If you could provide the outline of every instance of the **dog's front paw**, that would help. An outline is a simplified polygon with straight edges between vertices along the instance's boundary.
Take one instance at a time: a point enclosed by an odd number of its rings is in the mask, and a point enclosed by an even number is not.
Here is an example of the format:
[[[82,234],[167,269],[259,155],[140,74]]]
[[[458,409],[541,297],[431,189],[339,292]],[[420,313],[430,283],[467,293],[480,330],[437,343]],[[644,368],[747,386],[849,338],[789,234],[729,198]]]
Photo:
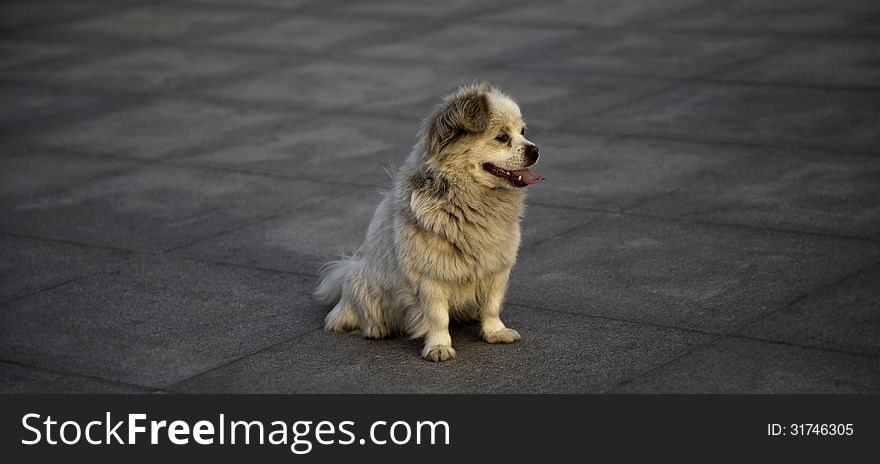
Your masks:
[[[438,345],[430,346],[426,345],[422,352],[422,356],[426,359],[435,362],[440,362],[450,360],[454,358],[456,354],[455,350],[450,345]]]
[[[482,337],[489,343],[512,343],[517,341],[521,339],[520,334],[515,330],[508,328],[504,328],[494,332],[486,334],[485,332]]]

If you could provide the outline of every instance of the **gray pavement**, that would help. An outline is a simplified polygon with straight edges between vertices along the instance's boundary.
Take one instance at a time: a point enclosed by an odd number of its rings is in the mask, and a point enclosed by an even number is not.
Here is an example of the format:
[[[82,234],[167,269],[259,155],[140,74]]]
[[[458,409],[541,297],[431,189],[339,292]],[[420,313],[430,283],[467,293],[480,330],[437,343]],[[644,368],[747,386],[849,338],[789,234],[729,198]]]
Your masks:
[[[251,392],[880,393],[880,1],[742,0],[431,1],[185,0],[178,1],[6,0],[0,8],[0,392]],[[506,303],[505,318],[524,338],[508,347],[484,344],[473,324],[452,328],[458,358],[440,365],[421,360],[417,340],[366,341],[355,334],[330,334],[320,328],[328,309],[309,299],[320,264],[358,246],[390,170],[409,152],[421,119],[441,95],[466,82],[491,79],[518,99],[543,154],[539,171],[550,180],[530,187],[523,242]]]

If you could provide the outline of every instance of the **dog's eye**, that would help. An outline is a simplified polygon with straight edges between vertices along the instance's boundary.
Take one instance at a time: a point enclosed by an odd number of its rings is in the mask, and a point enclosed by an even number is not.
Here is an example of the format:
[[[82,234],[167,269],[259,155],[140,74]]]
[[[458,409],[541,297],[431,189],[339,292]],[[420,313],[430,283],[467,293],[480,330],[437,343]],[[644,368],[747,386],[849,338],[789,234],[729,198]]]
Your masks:
[[[506,143],[509,141],[509,137],[506,133],[502,133],[495,138],[495,140],[502,143]]]
[[[525,132],[525,128],[522,128],[521,131],[521,135],[524,136]]]

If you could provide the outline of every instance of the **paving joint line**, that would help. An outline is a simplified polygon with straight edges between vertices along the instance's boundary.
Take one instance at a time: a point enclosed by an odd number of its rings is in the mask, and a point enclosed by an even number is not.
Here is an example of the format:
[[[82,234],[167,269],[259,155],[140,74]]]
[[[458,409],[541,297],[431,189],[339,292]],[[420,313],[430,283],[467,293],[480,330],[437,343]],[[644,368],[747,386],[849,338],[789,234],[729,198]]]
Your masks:
[[[14,232],[10,231],[0,230],[0,235],[32,240],[53,242],[81,247],[124,253],[143,254],[157,254],[154,251],[128,248],[123,248],[112,246],[61,238]]]
[[[159,388],[159,390],[180,393],[173,389],[179,385],[190,381],[206,374],[222,369],[231,365],[250,358],[268,351],[274,348],[306,336],[320,330],[324,329],[323,323],[321,326],[306,331],[289,338],[277,342],[250,353],[244,355],[220,364],[201,372],[195,374],[191,376],[173,383]]]
[[[84,248],[97,249],[133,255],[127,257],[121,262],[106,266],[101,270],[75,277],[23,295],[15,296],[8,300],[3,300],[0,304],[5,305],[11,304],[20,300],[38,295],[84,279],[102,275],[108,275],[112,273],[141,256],[154,257],[160,257],[164,256],[172,260],[181,260],[206,264],[239,268],[243,269],[304,277],[317,278],[319,274],[300,271],[292,271],[266,267],[255,266],[197,257],[184,254],[167,253],[160,251],[140,250],[110,247],[103,245],[42,236],[28,235],[3,231],[0,231],[0,236],[7,236],[30,240],[52,242]]]
[[[283,206],[272,212],[251,220],[245,221],[229,229],[224,230],[211,235],[195,239],[189,242],[166,249],[159,253],[161,255],[167,255],[173,257],[181,256],[183,258],[187,254],[179,255],[177,253],[191,246],[249,228],[262,223],[268,222],[286,215],[293,214],[304,208],[318,203],[323,200],[319,198],[313,198],[292,207],[287,207]],[[288,272],[300,275],[307,275],[312,276],[312,274],[298,273],[297,272],[276,270],[271,268],[260,268],[251,266],[252,269],[271,270],[281,272]],[[213,264],[235,265],[233,263],[229,263],[217,261]],[[211,262],[211,260],[206,260],[203,262]]]
[[[47,151],[51,151],[89,158],[98,159],[110,159],[122,162],[130,162],[135,164],[171,167],[180,167],[211,172],[223,171],[233,173],[285,180],[306,181],[314,183],[338,186],[342,185],[355,188],[377,187],[376,183],[354,182],[343,179],[319,177],[304,175],[294,175],[248,169],[228,165],[220,163],[202,162],[165,157],[149,158],[126,156],[105,152],[89,152],[74,148],[58,146],[47,147]],[[128,168],[123,168],[114,173],[106,173],[93,177],[98,180],[120,174],[136,172],[138,166]],[[67,188],[57,191],[61,193],[71,189]]]
[[[674,362],[686,356],[696,352],[701,351],[715,344],[725,338],[725,335],[717,335],[704,342],[695,344],[680,352],[660,362],[656,365],[621,381],[614,386],[598,392],[604,394],[612,393],[617,390],[639,379],[649,375]]]
[[[739,339],[762,342],[771,344],[791,347],[796,348],[803,348],[828,352],[838,354],[847,355],[870,358],[880,358],[880,353],[875,354],[851,351],[843,349],[818,346],[805,344],[801,344],[772,339],[735,334],[728,334],[725,338]]]
[[[842,240],[866,242],[877,245],[880,244],[880,239],[860,236],[853,236],[814,231],[795,229],[788,229],[757,225],[715,221],[694,218],[682,216],[668,216],[656,214],[630,211],[621,211],[621,215],[659,219],[675,221],[685,223],[692,223],[712,226],[727,227],[777,233],[782,234],[788,234],[826,238]]]
[[[567,228],[547,236],[541,237],[531,242],[526,246],[530,247],[538,247],[559,237],[579,229],[598,220],[598,217],[590,217],[589,219],[585,220]]]
[[[631,213],[636,209],[664,198],[679,192],[681,188],[677,187],[668,189],[665,191],[655,195],[646,195],[641,198],[635,200],[631,203],[620,209],[620,213]]]
[[[618,215],[623,212],[620,210],[605,209],[592,207],[584,207],[566,204],[565,203],[555,204],[538,201],[533,202],[526,200],[528,201],[527,205],[541,206],[544,207],[562,209],[569,209],[600,214],[614,215]]]
[[[621,216],[640,217],[652,219],[658,219],[689,224],[698,224],[722,227],[779,233],[783,234],[802,235],[853,241],[867,242],[873,244],[880,244],[880,240],[868,237],[842,235],[813,231],[793,229],[786,229],[755,225],[727,222],[720,222],[681,216],[670,216],[624,210],[617,211],[607,210],[564,204],[554,205],[540,202],[530,204],[564,209],[568,209],[612,216]],[[585,223],[566,232],[570,232],[589,224]]]
[[[147,386],[103,377],[94,375],[77,372],[45,367],[37,365],[6,359],[0,358],[0,363],[4,363],[16,366],[63,376],[87,379],[112,384],[124,386],[141,390],[151,391],[157,388],[153,386]]]
[[[807,291],[788,302],[781,305],[774,309],[750,319],[730,330],[727,335],[735,336],[741,331],[766,318],[790,308],[807,299],[837,286],[868,271],[880,265],[880,258],[867,265],[850,272],[844,274],[838,278]]]
[[[225,266],[256,271],[266,272],[278,274],[291,275],[302,277],[318,278],[320,276],[316,273],[310,273],[302,271],[298,271],[284,270],[275,268],[249,265],[212,259],[208,258],[204,258],[186,255],[174,255],[172,258],[194,262],[221,266]]]
[[[253,226],[258,224],[272,220],[297,211],[302,207],[315,203],[311,201],[292,207],[282,207],[270,213],[244,221],[230,228],[177,245],[168,248],[161,251],[161,255],[174,255],[174,253],[194,245],[230,234]]]
[[[25,294],[19,295],[7,300],[0,302],[0,306],[7,306],[15,303],[21,300],[44,293],[49,292],[58,288],[95,276],[104,273],[104,269],[89,273],[65,280],[39,289]]]
[[[772,143],[748,142],[732,140],[718,139],[695,138],[673,135],[663,135],[655,133],[638,133],[618,132],[611,130],[578,130],[562,128],[553,128],[552,131],[571,136],[580,135],[626,139],[637,139],[670,142],[725,146],[771,150],[790,150],[794,149],[805,150],[832,154],[868,156],[877,156],[880,150],[865,150],[849,148],[839,149],[833,149],[826,146],[816,145],[805,145],[786,143]]]
[[[614,387],[604,391],[602,393],[612,392],[645,376],[687,355],[704,349],[722,340],[732,338],[749,339],[769,343],[838,353],[872,358],[876,358],[880,356],[812,346],[788,343],[765,339],[738,335],[737,332],[766,317],[783,310],[810,296],[837,285],[852,277],[856,276],[880,264],[880,259],[871,264],[848,274],[834,281],[807,292],[774,310],[752,319],[720,334],[705,343],[695,346],[643,372],[626,379]]]
[[[645,321],[634,319],[620,318],[590,313],[583,313],[559,309],[550,308],[523,303],[505,303],[504,306],[509,306],[525,308],[531,310],[535,310],[569,315],[583,318],[603,320],[613,322],[623,323],[648,327],[660,329],[694,333],[706,335],[725,336],[722,333],[699,329],[674,326]]]
[[[17,25],[11,26],[4,30],[4,34],[11,36],[22,31],[30,31],[36,29],[42,29],[91,18],[98,16],[117,14],[135,6],[139,6],[151,4],[152,0],[140,0],[129,3],[124,3],[115,5],[111,2],[107,3],[102,3],[97,6],[88,6],[82,11],[60,16],[46,20],[39,19],[27,21]],[[52,2],[46,3],[66,3],[62,0]]]

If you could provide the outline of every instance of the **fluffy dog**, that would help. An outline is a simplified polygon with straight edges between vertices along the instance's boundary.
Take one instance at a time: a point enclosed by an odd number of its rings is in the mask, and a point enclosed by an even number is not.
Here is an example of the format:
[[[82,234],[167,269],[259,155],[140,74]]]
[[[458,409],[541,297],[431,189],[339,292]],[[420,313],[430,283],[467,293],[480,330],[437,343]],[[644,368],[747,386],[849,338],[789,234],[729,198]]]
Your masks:
[[[512,99],[488,83],[463,86],[449,96],[425,119],[415,147],[395,177],[393,189],[385,193],[371,220],[365,240],[354,255],[325,265],[314,297],[325,303],[337,303],[326,317],[326,330],[336,331],[360,330],[365,337],[379,339],[396,333],[425,339],[422,357],[432,361],[447,361],[456,355],[448,329],[450,319],[481,321],[481,335],[488,343],[511,343],[520,339],[520,333],[505,326],[500,317],[510,271],[515,262],[520,241],[520,219],[523,212],[524,188],[543,179],[527,169],[538,160],[538,147],[525,137],[525,127],[519,107]]]

